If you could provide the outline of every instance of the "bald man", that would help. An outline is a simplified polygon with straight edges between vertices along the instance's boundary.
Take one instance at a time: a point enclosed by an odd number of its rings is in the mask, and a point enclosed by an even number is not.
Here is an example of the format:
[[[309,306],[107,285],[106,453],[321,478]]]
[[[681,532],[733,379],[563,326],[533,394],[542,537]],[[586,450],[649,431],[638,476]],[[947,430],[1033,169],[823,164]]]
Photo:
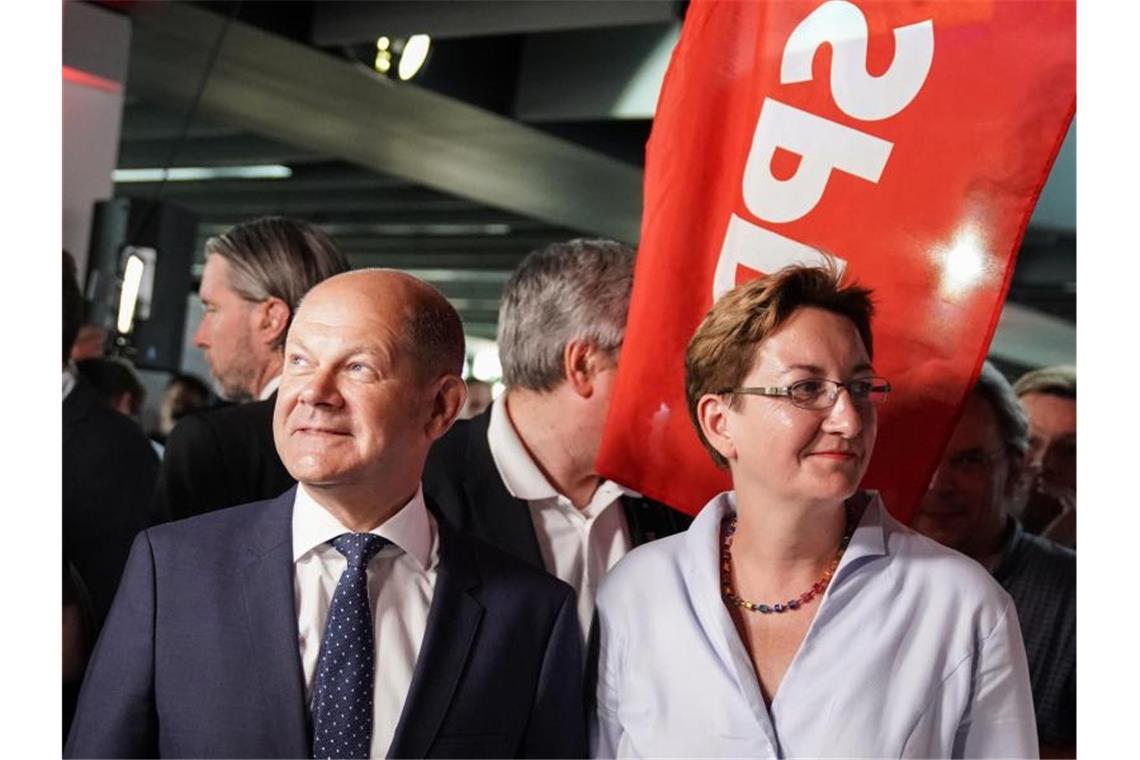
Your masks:
[[[68,756],[319,757],[582,757],[586,752],[575,597],[569,586],[481,542],[458,534],[429,509],[419,482],[429,447],[451,426],[464,402],[463,335],[459,317],[439,292],[410,276],[387,270],[365,270],[332,277],[307,294],[287,335],[284,370],[274,412],[274,439],[282,461],[299,484],[281,496],[153,528],[136,539],[122,585],[89,669],[67,749]]]

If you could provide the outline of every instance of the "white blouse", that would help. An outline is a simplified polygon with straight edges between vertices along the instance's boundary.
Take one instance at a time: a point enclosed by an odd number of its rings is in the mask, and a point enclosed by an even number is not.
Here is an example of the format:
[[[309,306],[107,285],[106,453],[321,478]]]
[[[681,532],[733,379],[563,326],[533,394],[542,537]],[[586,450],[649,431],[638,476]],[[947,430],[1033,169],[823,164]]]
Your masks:
[[[688,531],[632,550],[603,581],[598,597],[597,703],[590,730],[593,757],[1038,757],[1038,747],[1026,656],[1012,599],[979,564],[916,533],[892,518],[874,493],[800,647],[781,682],[770,708],[766,707],[748,653],[720,596],[719,553],[721,517],[735,511],[735,493],[726,491],[707,503]]]

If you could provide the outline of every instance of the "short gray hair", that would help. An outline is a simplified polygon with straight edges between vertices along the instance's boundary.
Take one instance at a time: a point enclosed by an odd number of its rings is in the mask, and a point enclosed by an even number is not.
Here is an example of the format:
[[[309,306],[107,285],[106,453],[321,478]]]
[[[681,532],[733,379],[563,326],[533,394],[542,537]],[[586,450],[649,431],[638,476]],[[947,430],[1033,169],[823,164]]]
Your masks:
[[[551,391],[563,381],[563,352],[568,342],[575,339],[588,341],[604,352],[620,349],[623,340],[632,286],[635,250],[619,242],[601,239],[575,239],[564,243],[556,243],[530,253],[515,270],[505,287],[499,313],[498,340],[504,384],[539,391]]]
[[[228,262],[232,273],[229,286],[246,300],[260,302],[272,297],[280,299],[289,306],[291,321],[304,294],[316,284],[332,276],[349,270],[347,259],[338,251],[330,238],[318,228],[303,221],[282,217],[265,217],[236,225],[222,235],[209,238],[205,245],[206,255],[219,255]],[[283,348],[287,330],[283,330],[274,346],[278,350]]]
[[[1029,441],[1028,422],[1026,414],[1018,400],[1013,388],[1001,372],[990,361],[985,361],[974,389],[988,403],[998,422],[1004,445],[1021,457],[1028,449]]]
[[[1018,397],[1031,393],[1037,393],[1071,399],[1075,399],[1077,394],[1077,378],[1075,365],[1057,365],[1033,370],[1021,376],[1014,384],[1013,389]]]

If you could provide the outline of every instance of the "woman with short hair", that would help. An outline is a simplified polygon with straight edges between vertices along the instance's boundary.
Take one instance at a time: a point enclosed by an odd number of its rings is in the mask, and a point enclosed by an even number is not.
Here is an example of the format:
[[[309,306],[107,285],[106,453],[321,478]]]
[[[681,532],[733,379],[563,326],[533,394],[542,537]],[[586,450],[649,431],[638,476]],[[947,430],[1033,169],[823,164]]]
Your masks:
[[[712,458],[732,475],[733,489],[710,500],[687,532],[634,549],[603,581],[597,607],[597,706],[591,741],[595,756],[876,757],[1035,757],[1038,750],[1026,657],[1012,600],[980,565],[911,531],[889,515],[877,493],[858,490],[876,442],[877,409],[891,389],[872,367],[871,301],[868,289],[843,285],[832,262],[827,268],[794,266],[734,289],[715,304],[696,331],[686,353],[686,391],[690,416]]]

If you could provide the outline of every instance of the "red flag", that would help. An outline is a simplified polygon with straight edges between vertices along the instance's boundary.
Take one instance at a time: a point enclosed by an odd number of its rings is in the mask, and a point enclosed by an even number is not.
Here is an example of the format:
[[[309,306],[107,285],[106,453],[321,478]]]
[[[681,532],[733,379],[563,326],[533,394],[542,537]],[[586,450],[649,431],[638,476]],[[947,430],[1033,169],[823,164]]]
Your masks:
[[[879,436],[865,486],[880,489],[893,514],[908,521],[938,460],[991,341],[1026,224],[1075,110],[1075,8],[1073,2],[843,2],[696,2],[690,7],[661,92],[647,153],[642,234],[626,339],[598,466],[601,473],[693,514],[729,481],[703,450],[688,418],[683,391],[683,356],[688,340],[718,294],[740,282],[825,250],[843,261],[845,276],[875,290],[875,367],[895,388],[880,414]]]

